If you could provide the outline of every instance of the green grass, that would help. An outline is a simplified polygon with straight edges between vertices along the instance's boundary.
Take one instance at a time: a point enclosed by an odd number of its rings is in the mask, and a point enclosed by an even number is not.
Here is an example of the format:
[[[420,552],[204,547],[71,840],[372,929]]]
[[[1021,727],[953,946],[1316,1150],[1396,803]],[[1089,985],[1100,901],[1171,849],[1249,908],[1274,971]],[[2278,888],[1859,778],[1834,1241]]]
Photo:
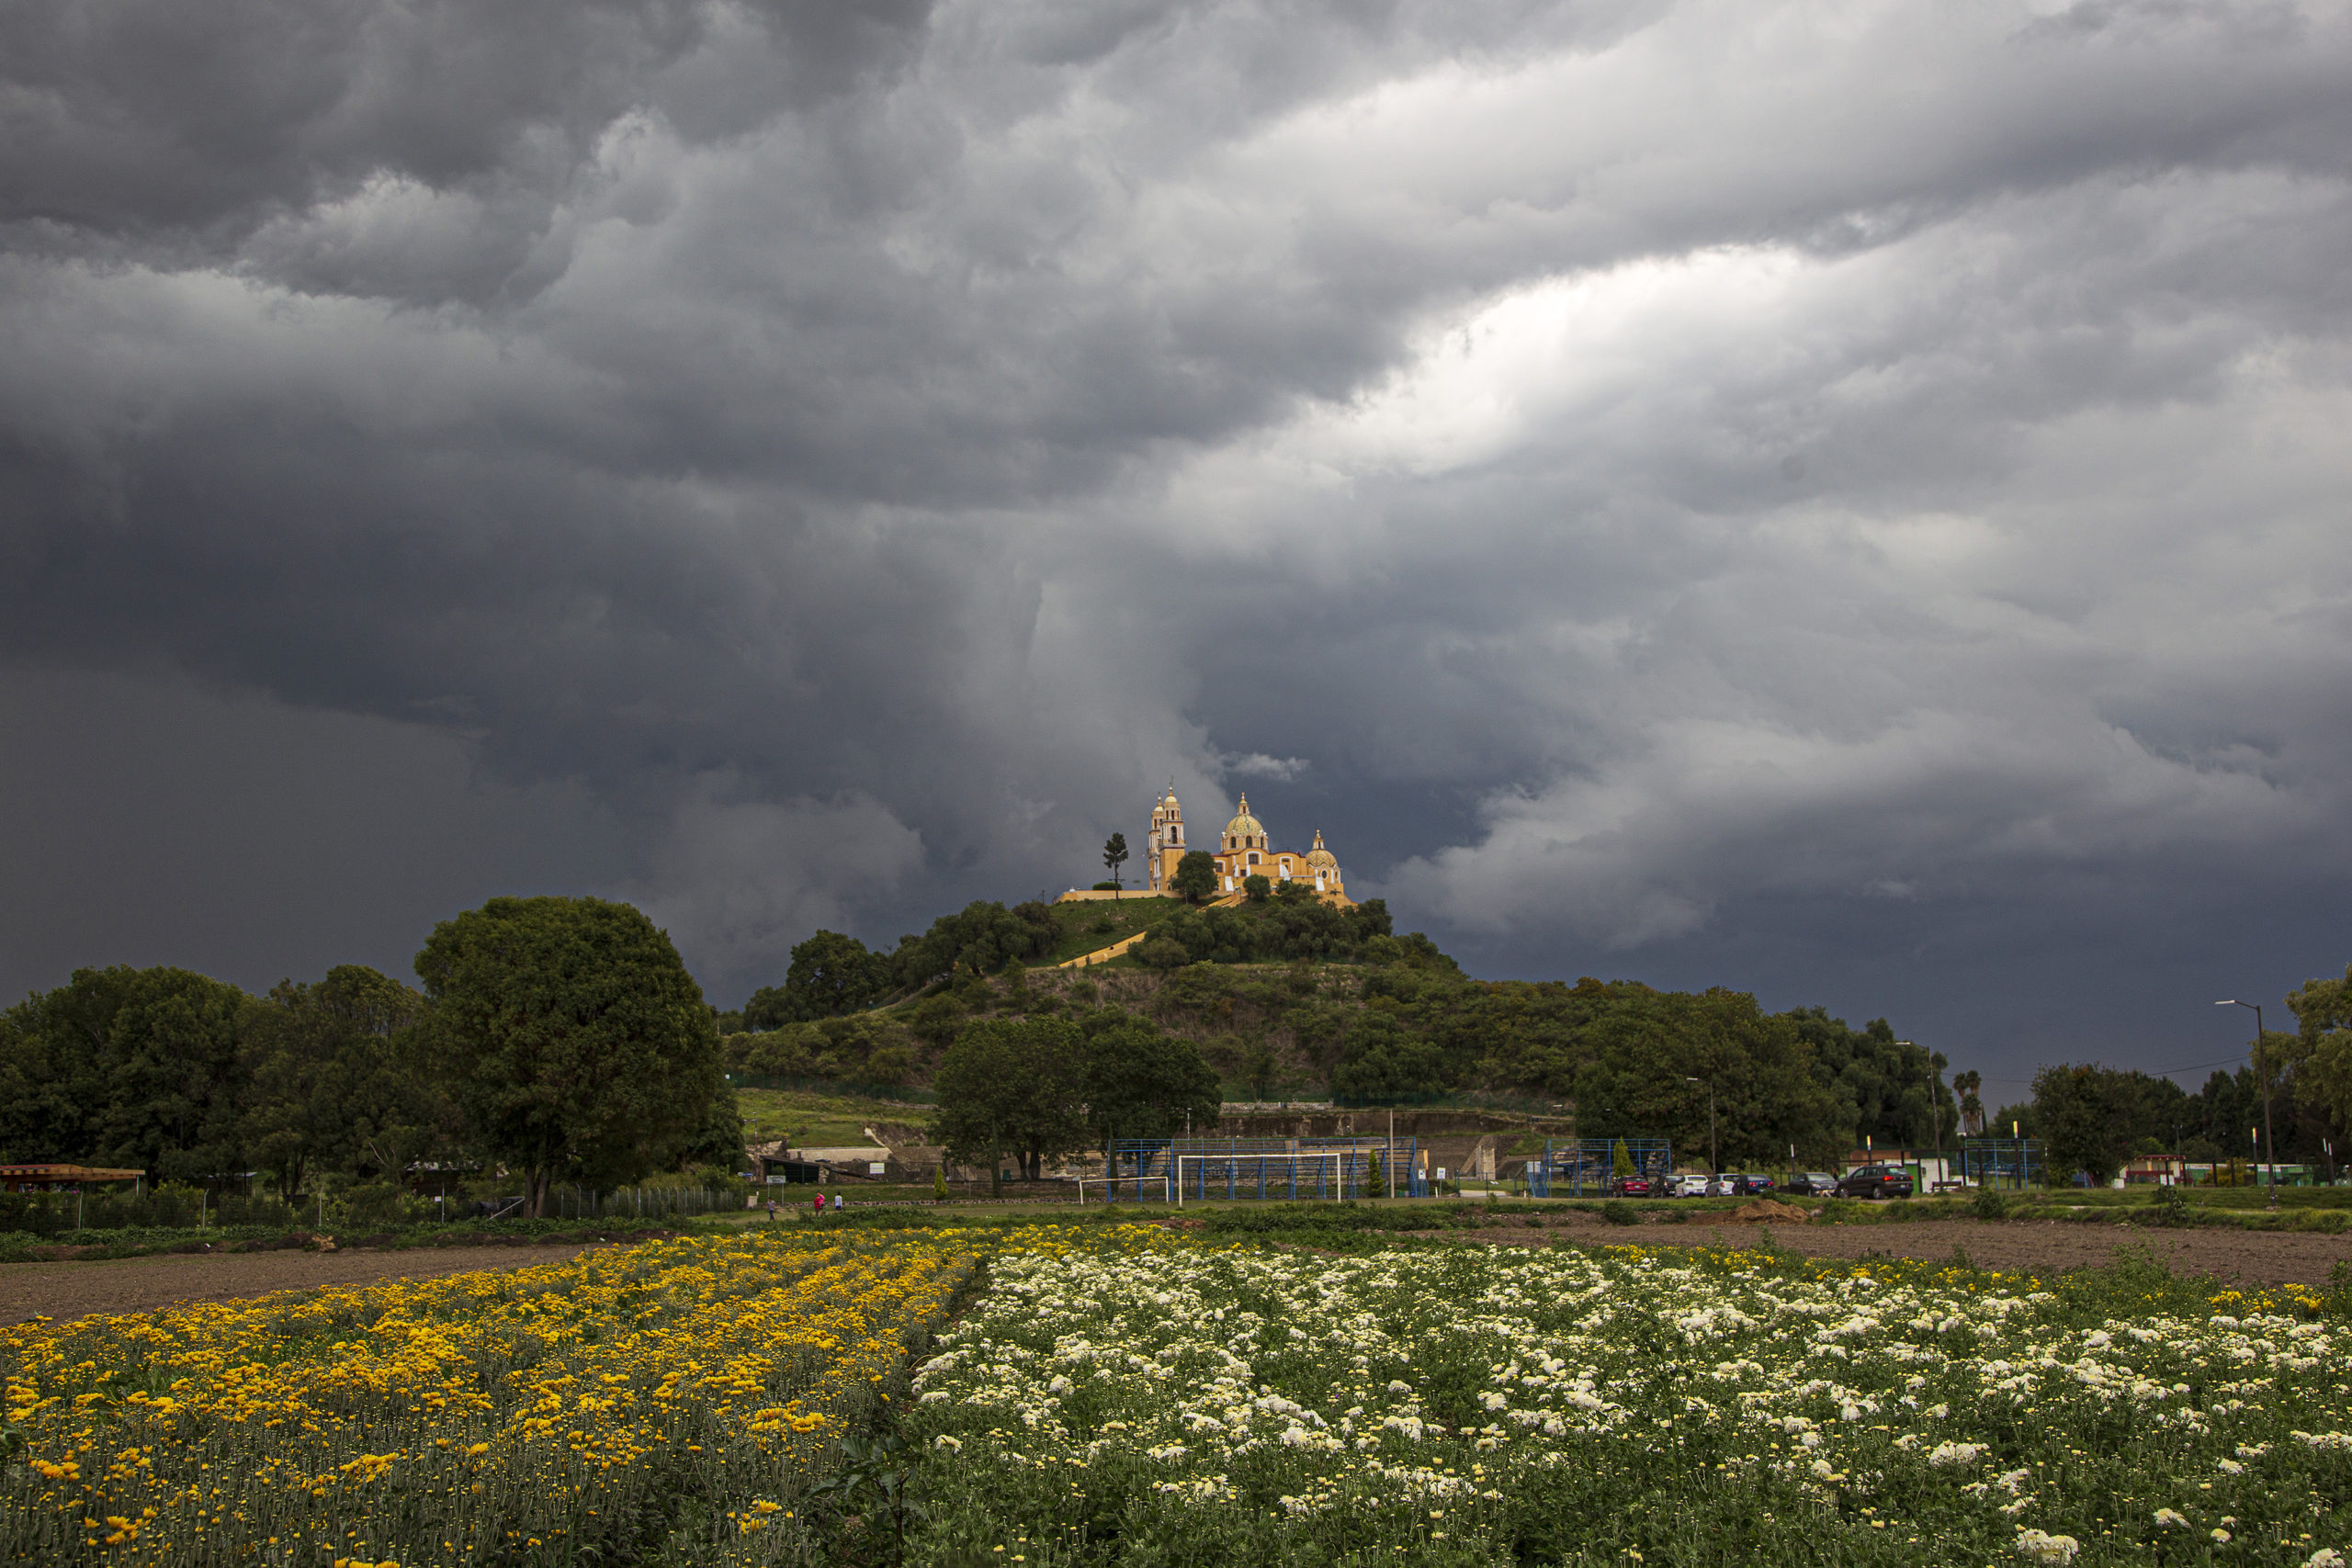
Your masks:
[[[1082,901],[1051,906],[1061,934],[1052,950],[1030,967],[1048,967],[1107,946],[1150,926],[1182,906],[1178,899],[1151,895],[1133,895],[1115,900]],[[1110,921],[1111,930],[1100,932],[1093,928],[1102,919]]]
[[[738,1088],[737,1101],[748,1141],[763,1143],[784,1139],[796,1146],[839,1147],[867,1143],[864,1128],[888,1122],[901,1126],[928,1127],[931,1108],[920,1104],[801,1091]]]

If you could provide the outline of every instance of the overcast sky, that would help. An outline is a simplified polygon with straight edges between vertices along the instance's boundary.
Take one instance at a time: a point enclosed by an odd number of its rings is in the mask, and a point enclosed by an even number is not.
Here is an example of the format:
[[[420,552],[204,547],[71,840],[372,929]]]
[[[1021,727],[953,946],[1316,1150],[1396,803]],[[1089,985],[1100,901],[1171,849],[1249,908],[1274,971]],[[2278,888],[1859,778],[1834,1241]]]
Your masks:
[[[2009,1087],[2057,1057],[2197,1069],[2243,1051],[2243,1010],[2352,956],[2352,11],[2326,3],[1155,4],[1141,0],[696,3],[18,0],[0,11],[0,976],[11,997],[90,964],[180,963],[256,987],[356,959],[401,974],[433,922],[498,892],[594,892],[639,901],[669,929],[715,1000],[736,1002],[819,924],[887,942],[974,896],[1012,899],[1091,880],[1111,829],[1139,841],[1153,789],[1172,776],[1200,838],[1244,787],[1282,845],[1324,830],[1351,879],[1488,976],[1628,976],[1877,1016]]]

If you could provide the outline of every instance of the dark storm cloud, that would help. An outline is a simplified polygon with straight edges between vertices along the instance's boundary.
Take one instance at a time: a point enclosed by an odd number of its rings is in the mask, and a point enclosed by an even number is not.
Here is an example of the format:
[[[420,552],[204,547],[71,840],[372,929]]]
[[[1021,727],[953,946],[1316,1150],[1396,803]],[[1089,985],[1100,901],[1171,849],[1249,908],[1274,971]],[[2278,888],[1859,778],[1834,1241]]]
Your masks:
[[[474,800],[448,832],[653,907],[721,995],[764,977],[819,919],[887,939],[957,898],[1072,882],[1170,772],[1199,817],[1243,784],[1283,836],[1327,830],[1351,872],[1498,971],[1629,970],[1868,1011],[1935,1009],[1987,1052],[2028,1050],[1953,977],[1981,972],[2047,996],[2057,953],[2144,995],[2198,931],[2275,986],[2341,962],[2352,589],[2343,538],[2352,30],[2320,6],[677,5],[26,6],[0,24],[0,653],[22,670],[117,670],[125,712],[231,698],[290,756],[334,714]],[[234,840],[255,808],[201,768],[216,830]],[[513,879],[435,871],[453,906]]]

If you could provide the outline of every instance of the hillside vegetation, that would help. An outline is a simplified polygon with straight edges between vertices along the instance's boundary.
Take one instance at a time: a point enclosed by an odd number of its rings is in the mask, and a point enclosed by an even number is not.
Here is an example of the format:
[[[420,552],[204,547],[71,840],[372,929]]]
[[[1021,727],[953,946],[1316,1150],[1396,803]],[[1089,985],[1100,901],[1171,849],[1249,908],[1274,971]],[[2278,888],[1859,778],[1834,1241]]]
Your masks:
[[[731,1031],[723,1044],[737,1071],[878,1084],[927,1083],[945,1048],[980,1020],[1066,1017],[1090,1036],[1134,1019],[1194,1043],[1234,1098],[1336,1098],[1360,1103],[1408,1103],[1470,1090],[1527,1095],[1572,1106],[1580,1134],[1673,1136],[1682,1147],[1706,1146],[1712,1083],[1718,1140],[1725,1159],[1828,1159],[1872,1135],[1881,1145],[1925,1144],[1930,1135],[1930,1061],[1882,1020],[1855,1030],[1819,1007],[1769,1014],[1747,992],[1664,992],[1634,981],[1484,981],[1469,978],[1422,933],[1396,934],[1378,900],[1343,911],[1311,898],[1269,898],[1227,908],[1194,908],[1166,899],[967,908],[886,955],[829,932],[797,949],[785,986],[758,993],[745,1015],[768,1026]],[[1131,954],[1080,971],[1050,966],[1144,930],[1152,933]],[[1949,1137],[1960,1108],[1939,1082],[1941,1123]],[[916,984],[908,964],[945,964]]]

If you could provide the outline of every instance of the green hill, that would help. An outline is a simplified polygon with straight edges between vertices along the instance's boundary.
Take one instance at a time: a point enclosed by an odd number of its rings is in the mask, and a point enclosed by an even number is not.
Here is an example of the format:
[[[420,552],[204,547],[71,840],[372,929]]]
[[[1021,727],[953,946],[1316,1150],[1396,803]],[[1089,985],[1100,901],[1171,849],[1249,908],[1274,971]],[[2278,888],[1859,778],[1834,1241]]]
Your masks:
[[[737,1071],[868,1085],[921,1085],[961,1031],[981,1019],[1063,1016],[1091,1030],[1135,1017],[1194,1043],[1237,1099],[1333,1099],[1364,1104],[1423,1102],[1467,1093],[1508,1094],[1571,1106],[1584,1136],[1671,1135],[1685,1146],[1704,1146],[1713,1086],[1717,1136],[1726,1158],[1828,1159],[1872,1135],[1882,1144],[1925,1143],[1930,1123],[1927,1055],[1880,1021],[1856,1031],[1818,1007],[1769,1014],[1743,991],[1666,992],[1632,980],[1484,981],[1469,977],[1422,933],[1396,934],[1377,900],[1343,912],[1306,897],[1204,909],[1157,897],[1053,905],[972,905],[884,955],[827,932],[802,945],[785,985],[764,993],[767,1027],[729,1032],[725,1048]],[[1140,931],[1150,933],[1134,952],[1081,971],[1055,965]],[[1944,1092],[1941,1125],[1954,1126],[1954,1104]]]

